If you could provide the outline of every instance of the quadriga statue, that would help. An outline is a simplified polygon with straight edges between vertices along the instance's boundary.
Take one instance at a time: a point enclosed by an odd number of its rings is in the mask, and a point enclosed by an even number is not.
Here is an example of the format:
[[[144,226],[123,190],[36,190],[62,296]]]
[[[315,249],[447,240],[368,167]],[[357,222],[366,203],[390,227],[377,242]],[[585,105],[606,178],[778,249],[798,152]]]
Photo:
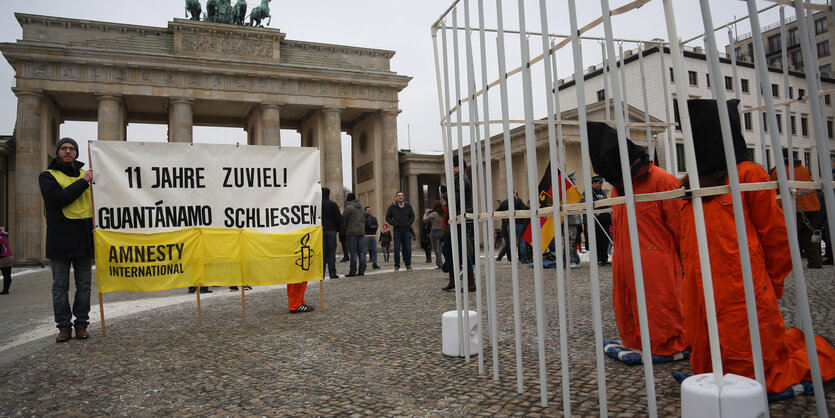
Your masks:
[[[269,2],[272,0],[262,0],[259,6],[253,9],[250,15],[250,19],[249,26],[262,26],[261,22],[264,18],[268,18],[267,26],[270,24],[271,18],[269,7]]]

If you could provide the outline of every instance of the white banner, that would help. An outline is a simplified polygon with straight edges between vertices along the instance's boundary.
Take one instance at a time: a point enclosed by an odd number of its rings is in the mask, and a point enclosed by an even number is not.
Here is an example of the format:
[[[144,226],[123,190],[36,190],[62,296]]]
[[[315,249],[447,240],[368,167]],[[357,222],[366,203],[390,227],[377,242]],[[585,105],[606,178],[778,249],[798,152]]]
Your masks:
[[[102,230],[149,233],[164,232],[193,227],[246,229],[266,233],[289,233],[320,224],[321,186],[319,180],[319,149],[311,148],[174,143],[149,143],[114,141],[90,141],[91,165],[94,172],[93,193],[96,227]]]

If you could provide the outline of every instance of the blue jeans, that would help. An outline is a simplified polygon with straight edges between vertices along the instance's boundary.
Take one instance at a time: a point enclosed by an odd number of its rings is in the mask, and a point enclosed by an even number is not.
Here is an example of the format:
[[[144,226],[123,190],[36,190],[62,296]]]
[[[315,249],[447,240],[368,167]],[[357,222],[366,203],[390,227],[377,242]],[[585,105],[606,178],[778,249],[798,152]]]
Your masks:
[[[526,242],[522,239],[522,235],[523,235],[526,228],[525,224],[517,222],[515,226],[516,229],[517,243],[519,247],[519,262],[523,261],[528,260],[527,247]]]
[[[435,230],[431,230],[430,237],[432,248],[435,255],[435,263],[438,268],[441,268],[443,264],[443,258],[441,248],[440,236],[442,231],[440,228]]]
[[[364,236],[357,236],[349,235],[347,238],[347,243],[350,261],[349,266],[349,275],[364,274],[366,267],[366,259],[365,254],[362,248],[364,240]]]
[[[411,266],[411,235],[409,230],[401,231],[393,231],[394,251],[394,268],[400,268],[400,253],[402,248],[403,261],[407,268]]]
[[[329,277],[332,278],[338,277],[335,266],[335,254],[337,243],[337,231],[323,231],[323,256],[324,260],[323,273],[323,277],[326,270],[329,271]]]
[[[370,257],[373,265],[377,265],[377,255],[376,236],[364,236],[363,239],[363,243],[362,250],[363,254],[370,252]]]
[[[64,329],[73,327],[72,319],[75,315],[75,326],[89,325],[90,298],[92,277],[91,271],[92,260],[89,256],[69,259],[51,259],[51,266],[53,281],[52,291],[54,316],[58,329]],[[73,304],[71,309],[69,301],[69,277],[71,264],[74,269],[76,290]]]

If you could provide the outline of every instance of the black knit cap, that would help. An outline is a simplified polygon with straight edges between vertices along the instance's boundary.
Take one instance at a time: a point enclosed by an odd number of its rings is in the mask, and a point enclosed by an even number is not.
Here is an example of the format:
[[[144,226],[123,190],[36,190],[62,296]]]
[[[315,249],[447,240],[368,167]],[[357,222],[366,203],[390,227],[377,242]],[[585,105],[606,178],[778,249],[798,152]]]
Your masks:
[[[459,167],[459,162],[458,155],[453,155],[453,167]],[[467,165],[466,166],[466,161],[464,161],[463,168],[466,169]]]
[[[608,182],[612,184],[620,184],[622,175],[619,156],[617,131],[605,123],[601,122],[589,121],[587,125],[590,157],[594,171],[601,176]],[[647,165],[649,161],[648,155],[644,149],[637,145],[627,138],[628,160],[630,162],[642,157]]]
[[[718,109],[716,100],[710,99],[693,99],[687,101],[690,119],[697,164],[697,170],[699,174],[714,172],[727,168],[725,157]],[[739,99],[731,99],[726,102],[728,111],[733,144],[736,159],[735,164],[750,160],[745,140],[741,130],[740,119],[738,108]],[[680,120],[677,102],[674,102],[675,108],[675,118],[680,127]]]
[[[56,145],[56,156],[58,153],[58,151],[64,143],[69,143],[74,146],[77,154],[79,150],[77,142],[73,139],[69,137],[64,137],[59,140]]]

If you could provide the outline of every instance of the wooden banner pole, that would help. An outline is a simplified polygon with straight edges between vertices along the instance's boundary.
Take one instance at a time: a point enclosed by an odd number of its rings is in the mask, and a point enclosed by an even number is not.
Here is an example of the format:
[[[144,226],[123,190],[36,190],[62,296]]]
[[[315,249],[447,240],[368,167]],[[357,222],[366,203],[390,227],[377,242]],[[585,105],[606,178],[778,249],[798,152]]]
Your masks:
[[[201,326],[202,324],[202,316],[200,292],[201,286],[196,286],[197,303],[198,317],[198,322]]]
[[[246,309],[245,290],[246,285],[241,285],[241,297],[242,305],[243,319],[246,319]]]
[[[102,336],[106,338],[106,332],[105,319],[103,305],[103,296],[102,292],[97,293],[99,297],[100,313],[101,322]]]

